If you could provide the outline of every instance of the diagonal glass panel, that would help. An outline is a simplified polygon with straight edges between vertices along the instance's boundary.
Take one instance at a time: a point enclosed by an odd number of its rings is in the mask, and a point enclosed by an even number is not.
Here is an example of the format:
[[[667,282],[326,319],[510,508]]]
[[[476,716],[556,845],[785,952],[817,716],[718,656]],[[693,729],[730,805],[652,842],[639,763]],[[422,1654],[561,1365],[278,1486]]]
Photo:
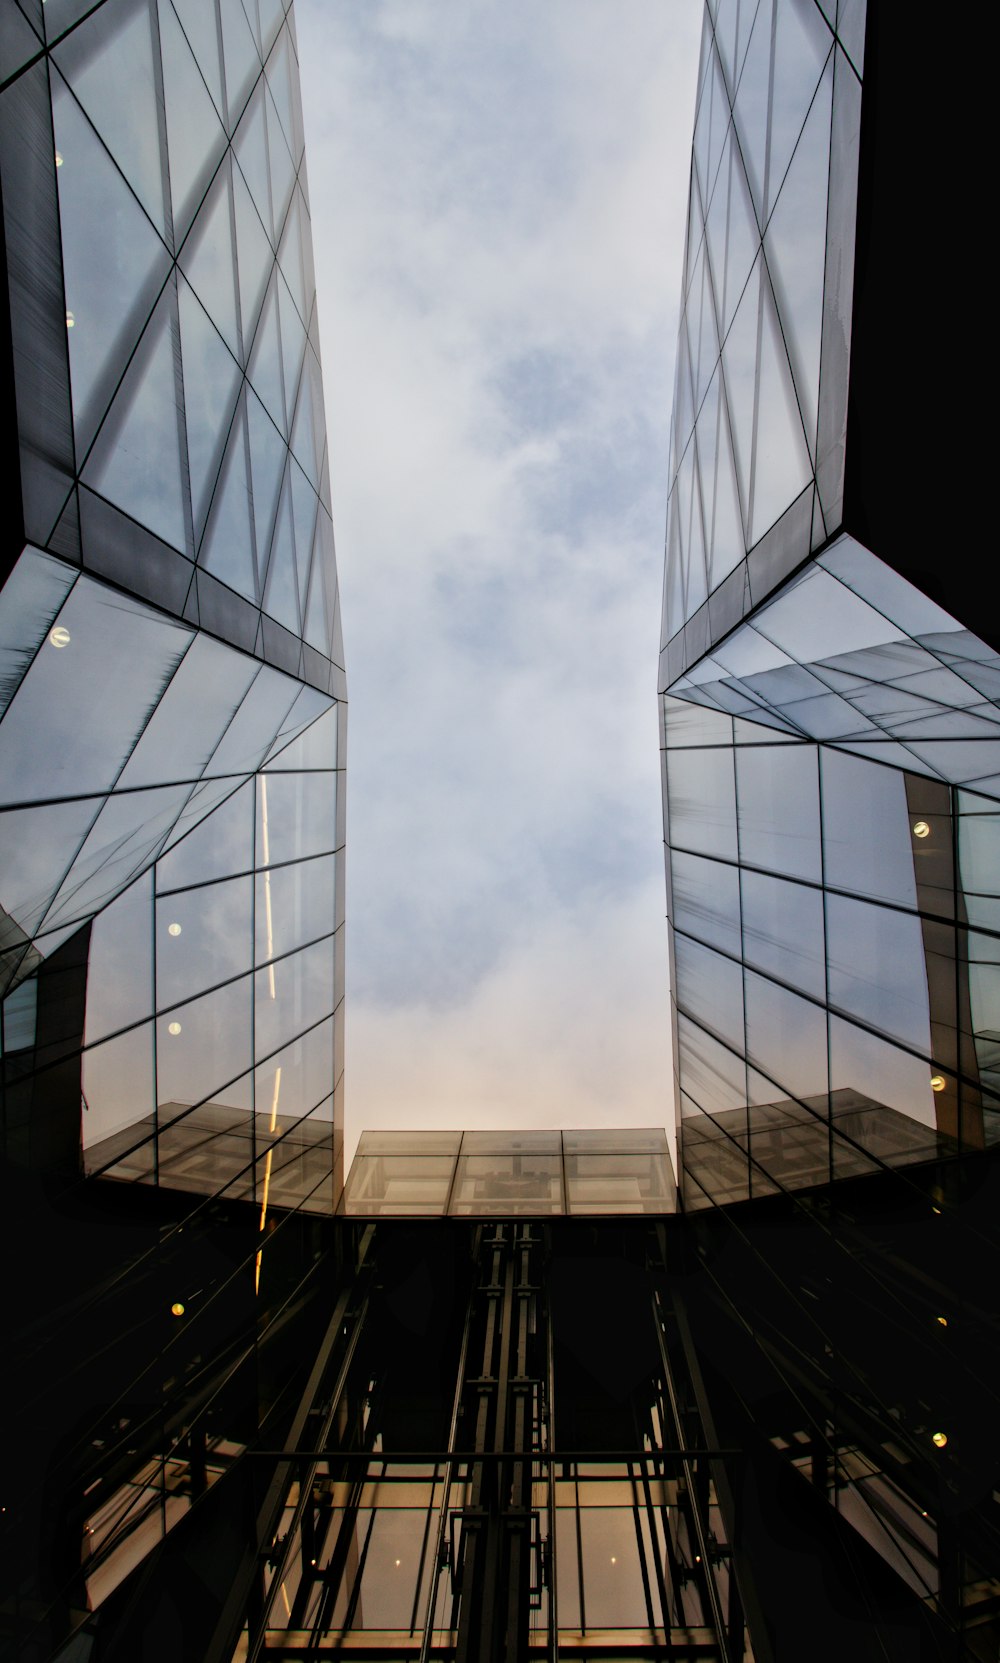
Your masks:
[[[129,0],[116,8],[116,21],[111,23],[106,9],[87,19],[53,50],[53,58],[159,232],[165,234],[164,175],[160,152],[149,8],[142,0]]]
[[[186,548],[184,498],[173,343],[171,338],[172,288],[169,284],[130,364],[121,387],[93,447],[83,473],[84,481],[169,543],[182,550]]]
[[[265,89],[262,79],[255,90],[240,121],[233,143],[233,149],[264,227],[270,236],[272,225],[264,99]]]
[[[196,781],[208,763],[259,669],[257,662],[201,632],[195,636],[187,655],[158,703],[118,783],[118,790],[167,781]]]
[[[253,386],[276,426],[283,434],[286,430],[285,405],[283,394],[282,358],[278,317],[278,297],[279,279],[276,272],[272,277],[261,314],[249,361],[248,374]],[[294,408],[294,398],[289,398],[288,409]]]
[[[825,273],[827,193],[833,72],[831,63],[818,90],[769,222],[765,239],[765,251],[811,446],[815,445]]]
[[[62,80],[53,75],[53,117],[57,155],[62,161],[57,167],[67,325],[77,444],[86,450],[169,269],[169,253]]]
[[[725,271],[725,289],[722,310],[722,332],[724,337],[731,323],[758,251],[760,239],[758,227],[744,174],[738,159],[734,159],[730,182]]]
[[[300,193],[296,189],[287,215],[278,254],[279,264],[287,283],[297,310],[304,324],[309,321],[311,296],[307,294],[306,275],[302,252],[300,214],[302,210]]]
[[[236,167],[233,171],[233,181],[243,339],[245,343],[254,338],[258,315],[274,257],[273,252],[241,172]]]
[[[206,200],[194,223],[180,256],[180,264],[202,304],[234,355],[238,357],[240,349],[237,321],[236,272],[235,255],[232,244],[228,163],[224,163],[213,182]]]
[[[272,98],[268,92],[266,103],[267,113],[268,147],[274,222],[279,227],[283,224],[295,177],[295,169]]]
[[[160,30],[170,178],[175,240],[180,242],[225,150],[226,136],[204,81],[172,7],[163,4],[160,11]]]
[[[199,564],[239,593],[256,603],[257,595],[250,517],[250,501],[246,464],[244,418],[241,408],[234,423],[225,459],[213,502],[207,530],[199,555]]]
[[[781,515],[813,476],[793,383],[769,283],[762,278],[763,302],[763,324],[759,370],[759,396],[753,492],[753,517],[751,543],[755,542]]]
[[[241,379],[239,366],[188,284],[180,276],[178,298],[182,351],[185,411],[191,486],[196,541],[200,538],[232,421]]]
[[[267,79],[290,151],[297,164],[302,154],[303,140],[295,75],[289,41],[287,25],[282,30],[266,66]]]
[[[278,315],[280,319],[282,346],[282,361],[284,373],[285,407],[290,416],[295,409],[297,393],[306,343],[306,336],[286,283],[279,277],[275,285]]]
[[[770,61],[773,0],[760,0],[756,13],[736,93],[734,115],[743,162],[758,217],[763,218],[764,188],[767,158],[768,111],[770,91]]]
[[[0,724],[0,767],[6,788],[4,801],[27,801],[109,790],[191,641],[191,631],[92,579],[80,577],[59,612],[57,642],[50,635],[41,646]],[[50,736],[47,745],[37,743],[41,732]]]
[[[326,529],[326,513],[321,510],[317,524],[307,608],[303,636],[307,643],[326,656],[331,657],[333,611],[332,598],[329,593],[325,553]]]
[[[220,0],[226,85],[230,125],[235,123],[244,105],[254,79],[260,68],[260,61],[255,41],[241,0]]]
[[[269,548],[283,466],[287,451],[283,440],[252,389],[248,389],[246,404],[250,451],[254,517],[259,561],[262,565],[265,551]]]
[[[166,3],[172,3],[220,117],[224,115],[224,109],[215,7],[210,0],[170,0],[159,0],[161,13]]]
[[[4,714],[24,678],[77,577],[75,569],[29,545],[21,555],[0,592],[0,718]]]
[[[185,827],[185,834],[157,861],[156,878],[158,894],[251,870],[253,865],[254,785],[252,779],[234,790],[232,781],[228,782],[225,799],[197,822]],[[191,807],[198,803],[205,787],[199,787],[192,796]]]
[[[69,872],[64,877],[40,927],[43,933],[85,921],[127,887],[153,861],[191,793],[188,785],[174,785],[109,797]]]
[[[310,563],[318,505],[318,498],[313,488],[299,468],[292,466],[289,470],[291,485],[292,507],[299,595],[304,597],[307,590]]]
[[[285,17],[281,0],[258,0],[258,9],[260,21],[262,53],[266,56]]]
[[[0,812],[0,897],[5,913],[29,938],[37,928],[64,874],[86,837],[99,805],[93,799],[49,804],[36,808],[23,808]],[[0,981],[6,982],[6,967],[0,967]]]
[[[711,590],[738,565],[746,550],[726,406],[720,397],[718,416],[718,432],[715,464],[712,539],[709,555],[709,586]]]
[[[748,512],[754,417],[754,402],[757,366],[759,286],[761,262],[758,258],[738,308],[723,351],[724,382],[737,470],[737,478],[744,523],[748,521]]]
[[[264,602],[264,610],[296,635],[301,634],[297,594],[291,509],[291,489],[289,475],[293,467],[291,461],[286,476],[269,560]]]
[[[779,5],[776,15],[773,92],[770,136],[768,212],[777,196],[814,92],[826,64],[832,70],[833,37],[817,6],[810,0],[794,0],[791,4]]]
[[[319,449],[317,441],[317,405],[313,385],[316,373],[311,354],[307,353],[300,383],[298,402],[291,437],[291,448],[314,486],[318,485],[319,473]]]

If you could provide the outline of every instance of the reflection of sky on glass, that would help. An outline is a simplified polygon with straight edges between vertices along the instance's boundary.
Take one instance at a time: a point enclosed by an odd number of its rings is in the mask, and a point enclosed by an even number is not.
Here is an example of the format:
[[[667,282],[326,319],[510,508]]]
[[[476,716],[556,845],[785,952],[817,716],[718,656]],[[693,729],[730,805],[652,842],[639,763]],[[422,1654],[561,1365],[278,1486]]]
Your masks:
[[[358,6],[301,0],[297,8],[338,542],[351,687],[349,1154],[360,1125],[661,1122],[666,1098],[666,969],[654,698],[669,422],[700,11],[694,0],[480,4],[446,9],[418,0]]]

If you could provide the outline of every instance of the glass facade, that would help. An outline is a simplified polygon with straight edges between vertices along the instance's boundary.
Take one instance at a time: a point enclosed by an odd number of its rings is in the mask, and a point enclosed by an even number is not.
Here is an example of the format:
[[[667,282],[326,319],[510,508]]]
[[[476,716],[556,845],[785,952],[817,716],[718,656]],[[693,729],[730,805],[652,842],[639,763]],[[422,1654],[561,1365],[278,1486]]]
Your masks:
[[[502,1132],[363,1132],[345,1187],[340,1209],[347,1218],[432,1217],[490,1218],[658,1214],[676,1210],[676,1189],[664,1130],[613,1128],[605,1130]]]
[[[862,142],[865,7],[768,0],[756,7],[712,2],[706,11],[698,96],[674,419],[660,686],[682,1201],[688,1210],[989,1147],[1000,1139],[996,1033],[1000,1032],[997,805],[1000,788],[1000,655],[901,569],[896,549],[870,533],[871,460],[848,414],[873,377],[869,331],[852,351],[852,326],[875,293],[865,191],[889,190],[870,125]],[[878,94],[888,109],[891,86],[881,68]]]
[[[4,410],[12,419],[0,567],[0,1031],[5,1205],[33,1269],[29,1292],[15,1301],[16,1388],[24,1407],[2,1528],[14,1592],[0,1628],[40,1658],[80,1612],[98,1609],[275,1413],[310,1347],[308,1281],[342,1185],[344,755],[346,702],[294,20],[284,0],[11,0],[0,28],[0,152],[4,257],[0,301]]]

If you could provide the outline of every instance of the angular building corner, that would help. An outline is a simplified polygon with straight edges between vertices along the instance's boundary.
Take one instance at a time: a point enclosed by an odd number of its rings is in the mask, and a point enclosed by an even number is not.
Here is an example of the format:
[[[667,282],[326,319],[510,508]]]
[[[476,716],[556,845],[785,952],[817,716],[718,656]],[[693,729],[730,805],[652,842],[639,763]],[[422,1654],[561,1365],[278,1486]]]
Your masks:
[[[26,1410],[7,1428],[3,1641],[37,1654],[107,1596],[274,1412],[311,1349],[310,1276],[342,1186],[344,756],[346,699],[294,20],[283,0],[29,0],[10,2],[0,29],[0,154],[4,259],[0,328],[6,443],[0,614],[0,881],[4,1220],[27,1267],[10,1299],[11,1333],[21,1334],[8,1382]],[[181,1456],[194,1475],[183,1497],[175,1482]]]
[[[922,191],[918,166],[936,146],[943,170],[959,163],[947,29],[933,48],[885,4],[829,6],[783,0],[756,8],[713,0],[707,9],[698,86],[673,429],[660,677],[681,1183],[687,1210],[990,1148],[1000,1139],[1000,655],[944,440],[928,466],[927,408],[957,397],[967,370],[933,345],[957,293],[931,237],[914,247]],[[912,99],[929,79],[942,89],[926,138],[914,137]]]

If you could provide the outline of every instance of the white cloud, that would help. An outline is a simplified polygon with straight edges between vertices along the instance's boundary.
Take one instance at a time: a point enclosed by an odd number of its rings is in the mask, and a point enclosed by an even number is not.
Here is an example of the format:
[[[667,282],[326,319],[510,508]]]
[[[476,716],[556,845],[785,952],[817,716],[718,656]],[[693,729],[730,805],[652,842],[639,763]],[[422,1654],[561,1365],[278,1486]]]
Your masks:
[[[649,1123],[666,1115],[666,969],[655,689],[668,435],[700,11],[694,0],[400,0],[300,0],[297,8],[350,697],[348,1139],[360,1125],[472,1123],[594,1124],[610,1117]]]

